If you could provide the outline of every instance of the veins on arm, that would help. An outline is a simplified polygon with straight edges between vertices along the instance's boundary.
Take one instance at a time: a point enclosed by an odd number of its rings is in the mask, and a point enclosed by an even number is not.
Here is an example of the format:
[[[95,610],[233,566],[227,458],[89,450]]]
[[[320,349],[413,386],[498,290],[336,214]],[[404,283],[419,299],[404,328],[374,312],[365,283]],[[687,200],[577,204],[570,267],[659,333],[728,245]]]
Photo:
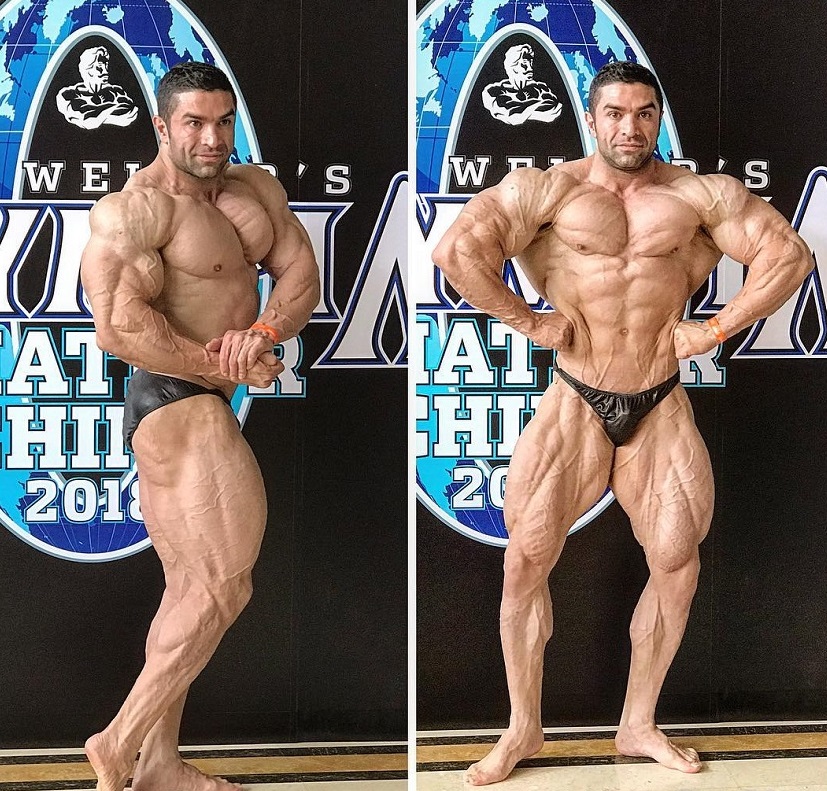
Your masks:
[[[274,242],[272,248],[260,263],[261,267],[273,277],[274,285],[259,321],[275,328],[281,341],[296,336],[308,322],[319,300],[320,290],[318,265],[307,232],[289,208],[285,191],[278,181],[262,170],[255,177],[257,191],[261,196],[274,228]]]
[[[717,317],[723,331],[730,336],[776,311],[794,294],[813,267],[813,259],[808,247],[783,216],[766,202],[751,193],[737,180],[724,176],[705,176],[712,201],[706,212],[706,225],[712,239],[721,251],[749,268],[742,288],[720,312]]]
[[[472,198],[435,248],[433,259],[459,294],[472,305],[527,335],[535,329],[537,318],[526,302],[508,288],[502,278],[504,260],[520,253],[529,246],[542,226],[549,224],[555,191],[549,188],[548,176],[540,171],[521,169],[506,177],[499,185],[484,191]]]

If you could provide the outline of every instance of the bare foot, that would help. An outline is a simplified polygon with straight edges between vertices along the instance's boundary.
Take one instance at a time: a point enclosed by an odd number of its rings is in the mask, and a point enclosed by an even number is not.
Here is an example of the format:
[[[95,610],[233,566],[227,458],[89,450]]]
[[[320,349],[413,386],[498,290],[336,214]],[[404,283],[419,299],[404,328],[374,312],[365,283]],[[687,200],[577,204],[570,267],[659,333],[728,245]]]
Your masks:
[[[541,729],[518,733],[514,733],[509,727],[488,755],[468,769],[465,776],[469,784],[476,786],[481,786],[499,782],[505,779],[512,771],[518,762],[535,754],[542,748],[544,741],[544,736]]]
[[[132,785],[132,791],[200,791],[242,791],[242,786],[225,780],[221,778],[205,774],[193,766],[178,758],[166,762],[149,764],[143,761],[139,762]]]
[[[666,767],[688,773],[698,773],[702,767],[698,754],[694,749],[680,747],[671,742],[661,730],[653,725],[643,728],[635,729],[622,725],[615,738],[615,744],[617,749],[622,755],[636,757],[649,757]]]
[[[104,732],[93,735],[85,743],[85,753],[97,776],[98,780],[95,791],[123,791],[133,768],[136,753],[131,751],[117,753],[108,736]]]

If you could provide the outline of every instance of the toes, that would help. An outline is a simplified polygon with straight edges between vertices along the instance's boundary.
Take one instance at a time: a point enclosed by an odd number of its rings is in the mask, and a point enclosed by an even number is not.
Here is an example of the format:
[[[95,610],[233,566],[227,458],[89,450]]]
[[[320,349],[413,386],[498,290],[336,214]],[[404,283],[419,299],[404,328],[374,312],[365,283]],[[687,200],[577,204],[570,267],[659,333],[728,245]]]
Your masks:
[[[670,742],[678,754],[691,764],[700,764],[700,760],[697,751],[691,747],[681,748],[683,747],[678,747]]]

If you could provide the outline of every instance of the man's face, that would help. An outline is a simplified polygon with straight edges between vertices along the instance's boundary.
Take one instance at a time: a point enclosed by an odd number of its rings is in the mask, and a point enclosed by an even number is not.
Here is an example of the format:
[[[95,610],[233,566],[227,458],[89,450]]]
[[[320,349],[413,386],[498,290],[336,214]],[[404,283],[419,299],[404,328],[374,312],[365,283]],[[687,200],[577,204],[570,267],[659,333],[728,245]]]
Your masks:
[[[234,147],[235,108],[231,94],[222,90],[208,91],[194,90],[176,94],[168,123],[156,116],[155,123],[160,135],[162,145],[168,145],[167,153],[171,161],[180,170],[199,179],[213,179],[222,172]]]
[[[595,112],[586,114],[590,131],[596,140],[599,154],[608,165],[622,171],[635,171],[646,165],[652,156],[657,144],[661,113],[653,87],[640,83],[611,83],[598,90]]]

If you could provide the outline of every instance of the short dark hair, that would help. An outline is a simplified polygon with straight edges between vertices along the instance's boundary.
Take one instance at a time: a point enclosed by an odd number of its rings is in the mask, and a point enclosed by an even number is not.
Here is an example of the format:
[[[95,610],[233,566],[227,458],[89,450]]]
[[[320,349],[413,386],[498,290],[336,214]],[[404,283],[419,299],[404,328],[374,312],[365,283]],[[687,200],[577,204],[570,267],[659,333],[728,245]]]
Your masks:
[[[174,66],[166,73],[158,84],[157,95],[158,115],[168,121],[175,104],[175,98],[179,93],[196,90],[207,91],[226,91],[232,96],[233,106],[237,105],[236,95],[226,74],[215,66],[206,63],[194,61],[180,63]]]
[[[588,110],[593,113],[595,109],[599,90],[606,85],[616,83],[640,83],[652,87],[655,93],[660,112],[664,110],[663,95],[657,79],[649,69],[637,63],[626,61],[617,61],[608,63],[602,67],[594,77],[589,88],[588,103]]]

